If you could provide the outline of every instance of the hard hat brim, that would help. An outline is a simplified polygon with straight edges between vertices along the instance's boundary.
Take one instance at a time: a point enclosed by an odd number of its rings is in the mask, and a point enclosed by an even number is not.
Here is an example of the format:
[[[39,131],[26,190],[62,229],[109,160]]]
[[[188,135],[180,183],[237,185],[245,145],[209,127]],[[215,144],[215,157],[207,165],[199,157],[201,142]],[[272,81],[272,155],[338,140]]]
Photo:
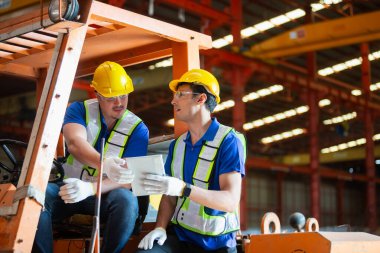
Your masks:
[[[172,80],[169,84],[170,91],[171,90],[174,92],[178,91],[177,90],[177,86],[179,82],[179,81],[177,78],[176,80]]]
[[[177,90],[178,83],[182,82],[181,81],[177,79],[176,80],[172,80],[169,84],[169,88],[174,92],[178,91]],[[214,95],[216,99],[217,104],[221,103],[220,102],[220,97]],[[213,95],[205,85],[203,85],[208,92]],[[200,85],[202,85],[201,83]]]

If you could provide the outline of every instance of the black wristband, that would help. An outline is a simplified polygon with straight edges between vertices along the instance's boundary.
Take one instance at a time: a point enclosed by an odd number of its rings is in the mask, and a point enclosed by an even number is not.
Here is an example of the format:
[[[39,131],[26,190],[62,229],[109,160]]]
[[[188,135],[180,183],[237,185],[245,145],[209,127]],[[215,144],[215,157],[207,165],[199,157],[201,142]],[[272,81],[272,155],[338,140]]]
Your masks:
[[[183,191],[183,193],[182,197],[189,197],[191,193],[191,184],[187,183],[186,184],[186,185]]]

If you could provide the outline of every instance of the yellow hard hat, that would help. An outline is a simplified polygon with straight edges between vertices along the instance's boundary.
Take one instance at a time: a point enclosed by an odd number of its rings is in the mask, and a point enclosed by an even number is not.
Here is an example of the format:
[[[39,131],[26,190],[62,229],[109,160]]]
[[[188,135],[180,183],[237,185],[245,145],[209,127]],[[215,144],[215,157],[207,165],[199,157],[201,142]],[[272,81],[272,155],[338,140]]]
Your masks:
[[[184,82],[185,83],[196,83],[202,85],[206,88],[206,90],[212,94],[216,97],[216,102],[219,103],[220,101],[219,93],[220,95],[220,89],[219,84],[216,78],[209,72],[205,70],[199,69],[192,69],[185,73],[179,78],[181,79],[173,80],[169,83],[169,88],[174,92],[176,92],[178,83]]]
[[[124,95],[131,93],[134,89],[132,81],[122,66],[114,62],[106,61],[98,66],[94,74],[93,80],[91,86],[100,94],[105,97],[112,97]]]

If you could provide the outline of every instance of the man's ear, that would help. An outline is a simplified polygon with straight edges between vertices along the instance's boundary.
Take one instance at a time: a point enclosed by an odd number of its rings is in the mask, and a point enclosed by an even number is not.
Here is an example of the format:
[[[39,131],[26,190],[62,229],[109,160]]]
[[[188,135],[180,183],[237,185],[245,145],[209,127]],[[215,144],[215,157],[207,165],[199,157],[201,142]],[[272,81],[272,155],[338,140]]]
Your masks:
[[[207,95],[203,93],[201,94],[200,95],[198,98],[197,102],[201,103],[201,102],[205,103],[207,99]]]

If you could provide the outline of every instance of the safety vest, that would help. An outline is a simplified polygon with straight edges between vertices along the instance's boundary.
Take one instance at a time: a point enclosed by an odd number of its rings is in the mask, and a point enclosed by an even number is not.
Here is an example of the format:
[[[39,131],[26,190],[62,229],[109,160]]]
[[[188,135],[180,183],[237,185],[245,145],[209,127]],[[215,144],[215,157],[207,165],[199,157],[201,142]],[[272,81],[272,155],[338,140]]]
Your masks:
[[[205,211],[205,206],[199,204],[190,200],[190,198],[185,197],[183,198],[178,198],[175,212],[173,217],[172,222],[181,226],[189,230],[203,235],[214,236],[225,234],[239,230],[240,226],[237,210],[232,213],[226,213],[218,215],[208,215]],[[209,183],[218,150],[224,139],[230,131],[235,131],[230,127],[220,125],[215,137],[213,141],[206,141],[201,148],[193,175],[192,180],[194,185],[205,189],[209,189]],[[186,137],[186,132],[176,140],[173,153],[173,160],[171,166],[172,175],[177,178],[184,180],[183,172],[184,168],[185,147],[186,145],[184,141]],[[245,146],[245,142],[243,142],[243,146]]]
[[[109,136],[105,143],[104,152],[104,157],[112,157],[110,156],[122,157],[124,150],[127,146],[128,140],[136,127],[141,121],[141,119],[131,112],[126,110],[122,117],[118,119]],[[97,99],[92,99],[84,101],[86,119],[87,141],[94,147],[98,140],[101,130],[101,122],[99,106]],[[98,173],[96,169],[83,164],[70,154],[67,159],[67,162],[63,166],[65,170],[65,176],[70,177],[79,178],[85,181],[89,181],[93,182],[96,181]]]

